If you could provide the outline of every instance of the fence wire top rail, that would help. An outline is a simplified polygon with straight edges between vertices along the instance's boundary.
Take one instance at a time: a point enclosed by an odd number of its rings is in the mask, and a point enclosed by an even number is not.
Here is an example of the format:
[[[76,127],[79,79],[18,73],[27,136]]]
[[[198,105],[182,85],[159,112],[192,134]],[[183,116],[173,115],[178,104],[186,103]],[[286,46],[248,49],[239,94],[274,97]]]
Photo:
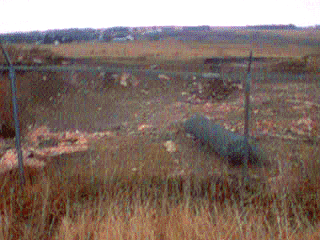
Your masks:
[[[117,67],[104,67],[100,66],[98,67],[76,66],[57,66],[55,65],[37,66],[17,65],[13,65],[14,70],[17,71],[27,71],[50,72],[59,72],[80,71],[95,72],[99,73],[100,72],[128,72],[132,73],[139,72],[139,73],[143,72],[147,73],[164,74],[172,75],[173,74],[180,74],[198,76],[202,76],[202,73],[196,72],[174,71],[175,72],[161,70],[139,69],[137,69],[129,67],[121,67],[123,68]],[[4,64],[0,65],[0,72],[7,71],[11,68],[7,65],[2,65]]]
[[[38,65],[40,66],[34,65],[33,66],[27,65],[13,65],[14,70],[19,71],[57,72],[79,71],[102,72],[124,72],[122,71],[131,72],[141,72],[161,74],[166,74],[170,75],[175,74],[184,74],[190,76],[190,75],[197,76],[202,76],[202,73],[197,72],[181,71],[170,71],[146,69],[139,69],[140,66],[134,64],[129,66],[117,67],[103,66],[103,64],[97,67],[90,67],[85,65],[75,66],[74,65],[70,66],[48,65]],[[218,65],[220,64],[233,62],[235,63],[240,62],[244,63],[250,59],[247,57],[214,57],[212,58],[208,58],[209,60],[213,60],[210,64]],[[0,72],[8,71],[10,67],[6,64],[0,64]],[[268,58],[262,57],[253,58],[253,61],[263,61]],[[199,65],[206,65],[204,58],[204,62]]]

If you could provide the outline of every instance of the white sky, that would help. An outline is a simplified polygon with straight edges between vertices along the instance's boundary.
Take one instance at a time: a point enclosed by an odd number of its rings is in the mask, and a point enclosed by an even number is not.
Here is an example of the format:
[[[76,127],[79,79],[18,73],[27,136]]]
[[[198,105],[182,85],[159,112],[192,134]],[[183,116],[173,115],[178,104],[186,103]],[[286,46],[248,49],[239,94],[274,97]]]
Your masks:
[[[185,0],[162,0],[158,1],[142,0],[103,0],[99,1],[95,0],[86,1],[82,0],[53,0],[49,1],[41,0],[0,0],[0,33],[23,31],[56,29],[69,28],[106,28],[116,26],[163,26],[167,25],[188,26],[206,25],[215,26],[239,26],[269,24],[294,24],[298,26],[313,26],[320,23],[320,0],[268,0],[263,1],[255,0],[197,0],[192,4]]]

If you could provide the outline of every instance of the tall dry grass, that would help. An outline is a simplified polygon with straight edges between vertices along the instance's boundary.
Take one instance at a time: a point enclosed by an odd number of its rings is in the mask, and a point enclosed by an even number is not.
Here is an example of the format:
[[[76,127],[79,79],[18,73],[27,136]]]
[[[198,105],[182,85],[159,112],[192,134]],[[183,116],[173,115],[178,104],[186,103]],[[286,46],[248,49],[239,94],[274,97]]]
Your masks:
[[[180,176],[166,176],[170,156],[164,153],[160,146],[144,144],[143,139],[140,144],[134,138],[132,141],[118,142],[119,148],[112,144],[106,145],[106,141],[93,143],[92,148],[97,150],[96,155],[90,154],[85,157],[64,156],[53,159],[42,169],[25,168],[27,180],[24,190],[20,187],[17,169],[2,175],[0,181],[1,197],[0,204],[1,228],[0,234],[2,239],[237,239],[316,239],[320,237],[319,226],[319,172],[319,147],[303,145],[299,151],[301,158],[299,163],[279,170],[278,176],[270,179],[269,183],[261,183],[245,186],[246,192],[240,192],[230,184],[228,177],[223,177],[221,181],[215,182],[211,178],[210,182],[196,177],[191,178],[192,185],[188,185],[188,180]],[[284,167],[286,161],[290,161],[290,156],[286,151],[286,144],[278,157]],[[94,162],[104,157],[113,173],[104,167],[96,167]],[[143,165],[142,171],[132,170],[132,168],[139,169],[139,164]],[[119,164],[129,164],[118,171]],[[157,165],[164,158],[163,166]]]

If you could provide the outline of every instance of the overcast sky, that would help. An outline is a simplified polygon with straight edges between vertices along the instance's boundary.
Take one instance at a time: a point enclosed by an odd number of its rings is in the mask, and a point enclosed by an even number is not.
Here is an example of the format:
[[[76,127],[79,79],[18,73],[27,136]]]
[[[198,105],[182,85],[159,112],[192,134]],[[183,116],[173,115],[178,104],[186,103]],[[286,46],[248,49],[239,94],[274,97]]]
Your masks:
[[[299,26],[313,26],[320,23],[320,0],[270,0],[266,1],[248,0],[195,0],[191,5],[190,1],[172,0],[151,1],[149,0],[107,0],[103,1],[91,0],[53,0],[49,1],[39,0],[0,0],[0,33],[23,31],[56,29],[71,28],[106,28],[116,26],[163,26],[167,25],[186,26],[208,25],[213,26],[239,26],[269,24],[293,24]]]

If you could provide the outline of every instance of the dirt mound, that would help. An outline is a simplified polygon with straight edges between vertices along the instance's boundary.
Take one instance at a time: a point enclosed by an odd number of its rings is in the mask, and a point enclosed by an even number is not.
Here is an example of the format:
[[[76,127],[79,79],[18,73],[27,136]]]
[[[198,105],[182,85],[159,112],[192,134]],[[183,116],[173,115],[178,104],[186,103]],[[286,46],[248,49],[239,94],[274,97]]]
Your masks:
[[[59,93],[64,91],[65,88],[64,73],[52,73],[30,72],[17,72],[16,75],[17,95],[17,99],[19,111],[19,118],[21,126],[20,127],[24,129],[28,124],[32,124],[34,120],[32,110],[35,105],[43,106],[51,106],[57,97]],[[0,125],[3,128],[4,123],[8,128],[13,127],[13,118],[12,114],[13,110],[11,86],[8,72],[0,73],[1,82],[0,89],[1,93],[0,102]]]
[[[310,54],[312,55],[307,55],[302,57],[288,58],[284,60],[282,60],[270,65],[269,69],[273,72],[288,72],[297,74],[300,73],[304,73],[308,72],[313,73],[319,73],[320,71],[320,54]]]
[[[17,97],[19,111],[19,115],[21,126],[20,127],[24,129],[26,125],[33,122],[32,114],[29,110],[36,104],[46,105],[50,105],[50,101],[54,101],[59,92],[63,91],[67,77],[66,73],[57,73],[29,71],[16,71]],[[13,64],[28,65],[41,65],[56,64],[58,58],[49,50],[42,50],[36,47],[28,49],[22,47],[8,46],[6,49]],[[0,134],[4,133],[6,129],[10,129],[13,127],[12,106],[12,96],[11,85],[9,75],[9,71],[4,71],[0,73]],[[2,52],[0,54],[0,64],[7,64],[6,60]]]
[[[49,49],[40,49],[39,47],[35,46],[34,46],[30,48],[19,46],[7,46],[6,49],[8,53],[11,60],[12,64],[17,65],[40,65],[38,64],[45,65],[54,65],[67,64],[69,61],[65,57],[59,56],[55,54]],[[1,50],[0,57],[0,64],[7,64],[5,57],[4,58],[3,54]]]

